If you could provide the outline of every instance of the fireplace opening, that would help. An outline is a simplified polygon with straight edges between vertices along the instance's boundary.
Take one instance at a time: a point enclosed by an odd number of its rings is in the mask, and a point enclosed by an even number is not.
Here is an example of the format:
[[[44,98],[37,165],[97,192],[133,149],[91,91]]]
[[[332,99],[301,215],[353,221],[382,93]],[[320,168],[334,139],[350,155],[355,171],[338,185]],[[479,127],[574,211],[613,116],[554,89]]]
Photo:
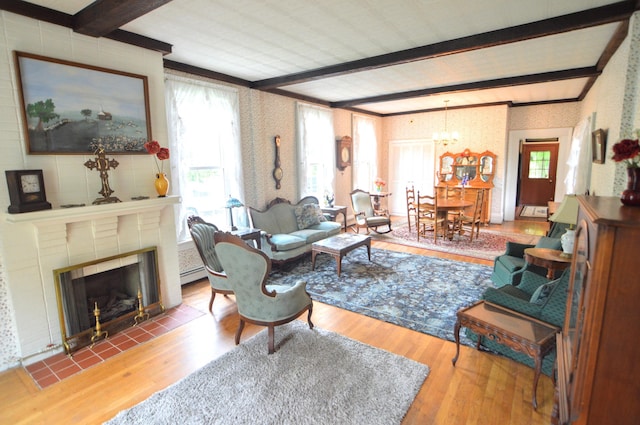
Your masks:
[[[129,326],[135,325],[140,320],[163,311],[160,294],[156,247],[152,247],[55,270],[54,274],[63,341],[66,351],[70,353],[95,341],[96,337],[103,337]]]

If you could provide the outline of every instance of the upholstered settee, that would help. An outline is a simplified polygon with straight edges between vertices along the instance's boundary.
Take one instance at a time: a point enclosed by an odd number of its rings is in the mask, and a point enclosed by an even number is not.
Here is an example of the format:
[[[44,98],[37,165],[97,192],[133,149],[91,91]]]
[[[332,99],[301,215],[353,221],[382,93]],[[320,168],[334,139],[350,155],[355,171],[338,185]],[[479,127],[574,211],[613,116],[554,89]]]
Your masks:
[[[550,280],[533,272],[525,271],[518,286],[506,285],[499,288],[487,288],[482,297],[486,301],[500,305],[559,327],[563,325],[565,317],[568,287],[572,269],[566,268],[558,279]],[[534,367],[534,360],[526,354],[517,352],[488,338],[482,338],[482,346],[494,352],[502,354],[517,361]],[[550,376],[553,370],[555,358],[555,350],[544,358],[542,365],[542,372]],[[477,335],[471,331],[467,329],[466,334],[472,341],[477,341]]]
[[[272,263],[278,264],[298,258],[311,251],[312,243],[340,233],[342,225],[336,222],[326,220],[319,206],[318,199],[312,196],[307,196],[294,205],[285,199],[277,198],[270,202],[265,210],[258,210],[249,206],[249,217],[252,228],[261,229],[261,249],[271,259]]]
[[[554,238],[543,236],[535,245],[518,243],[509,241],[506,245],[506,252],[495,258],[493,271],[491,275],[492,282],[498,287],[506,285],[518,285],[524,272],[529,271],[545,276],[547,272],[546,269],[538,266],[527,264],[524,258],[524,250],[532,247],[555,249],[561,249],[561,243],[559,238]]]

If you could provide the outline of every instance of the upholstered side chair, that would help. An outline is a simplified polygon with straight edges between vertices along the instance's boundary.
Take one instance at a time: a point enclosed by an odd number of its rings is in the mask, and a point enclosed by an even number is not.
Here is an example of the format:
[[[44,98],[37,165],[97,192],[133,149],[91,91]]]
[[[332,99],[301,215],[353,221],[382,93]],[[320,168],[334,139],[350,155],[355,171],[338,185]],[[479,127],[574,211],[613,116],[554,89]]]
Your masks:
[[[372,229],[375,233],[382,234],[392,232],[391,224],[391,220],[388,214],[379,215],[374,210],[371,198],[370,193],[360,189],[356,189],[350,193],[351,200],[355,218],[355,229],[358,234],[360,228],[366,229],[368,235]],[[387,228],[383,231],[379,231],[379,227]]]
[[[246,322],[268,327],[268,354],[275,353],[274,338],[274,328],[279,325],[288,323],[308,311],[307,321],[310,328],[314,327],[311,319],[313,307],[312,299],[306,291],[306,282],[298,281],[294,286],[276,285],[269,285],[267,281],[271,268],[271,262],[268,256],[261,251],[249,246],[237,236],[222,232],[217,232],[214,237],[218,256],[234,288],[240,321],[235,337],[236,346],[240,343],[240,338]]]
[[[214,224],[205,222],[200,216],[188,216],[187,221],[188,227],[193,240],[199,254],[203,262],[211,288],[211,295],[209,305],[209,312],[212,312],[212,307],[217,293],[227,296],[234,293],[231,283],[228,279],[217,256],[214,241],[214,234],[219,230]]]

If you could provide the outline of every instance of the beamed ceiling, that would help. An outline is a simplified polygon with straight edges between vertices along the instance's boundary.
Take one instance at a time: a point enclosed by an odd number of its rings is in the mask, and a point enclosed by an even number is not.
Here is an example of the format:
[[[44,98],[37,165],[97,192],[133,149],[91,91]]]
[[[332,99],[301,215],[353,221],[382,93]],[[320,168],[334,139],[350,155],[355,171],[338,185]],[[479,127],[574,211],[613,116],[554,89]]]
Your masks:
[[[447,99],[449,108],[504,104],[512,106],[579,101],[585,96],[627,34],[631,15],[640,8],[640,0],[618,2],[602,0],[334,0],[106,0],[93,2],[89,0],[0,0],[0,9],[71,28],[75,32],[93,37],[104,37],[162,52],[165,67],[330,106],[384,116],[442,109]]]

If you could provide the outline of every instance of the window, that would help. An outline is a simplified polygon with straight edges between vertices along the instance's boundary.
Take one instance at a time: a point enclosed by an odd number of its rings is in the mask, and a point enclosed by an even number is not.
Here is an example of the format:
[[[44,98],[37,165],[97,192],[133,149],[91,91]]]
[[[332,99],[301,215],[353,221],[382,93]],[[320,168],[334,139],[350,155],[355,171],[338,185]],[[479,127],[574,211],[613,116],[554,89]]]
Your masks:
[[[532,151],[530,154],[529,168],[529,172],[528,177],[531,179],[549,179],[549,172],[551,153],[550,151]]]
[[[224,204],[230,195],[243,200],[240,147],[238,93],[235,89],[180,77],[168,75],[166,83],[166,95],[168,128],[171,151],[171,185],[182,198],[176,224],[179,243],[190,239],[186,220],[189,215],[197,215],[223,229],[230,227],[229,214]],[[242,217],[233,223],[245,224]]]
[[[334,136],[332,111],[328,109],[304,104],[298,102],[297,109],[298,139],[299,147],[299,160],[300,198],[311,195],[316,196],[319,200],[324,199],[325,194],[334,192],[333,186],[335,163],[335,147],[336,142]]]
[[[375,131],[375,124],[373,120],[363,116],[353,115],[353,133],[354,145],[353,149],[354,153],[353,172],[353,187],[368,191],[372,189],[373,181],[378,177],[377,164],[377,139]]]

